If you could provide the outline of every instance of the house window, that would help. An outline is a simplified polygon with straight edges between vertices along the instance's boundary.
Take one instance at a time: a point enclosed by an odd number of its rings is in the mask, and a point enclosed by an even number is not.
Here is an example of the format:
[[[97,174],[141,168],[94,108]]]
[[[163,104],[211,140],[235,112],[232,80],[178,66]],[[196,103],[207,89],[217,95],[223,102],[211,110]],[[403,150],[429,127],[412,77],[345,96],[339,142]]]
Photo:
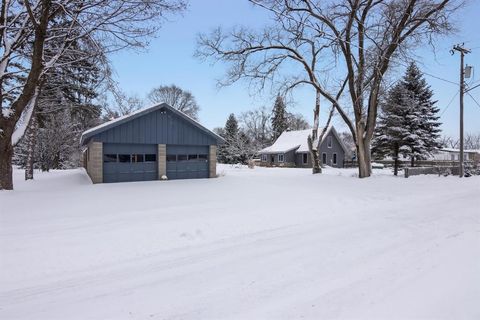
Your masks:
[[[332,137],[331,135],[327,137],[327,146],[328,148],[332,148]]]
[[[333,153],[333,165],[337,165],[337,153]]]
[[[158,155],[154,154],[145,154],[145,162],[156,162],[156,156]]]
[[[278,162],[284,162],[284,154],[278,154]]]
[[[117,155],[115,154],[104,154],[103,158],[103,162],[106,163],[118,162],[117,161]]]
[[[322,164],[326,164],[327,162],[327,154],[326,153],[322,153]]]
[[[267,155],[266,154],[262,154],[261,157],[261,161],[263,162],[267,162]]]
[[[305,153],[303,155],[303,164],[307,164],[308,162],[308,155],[309,154]]]

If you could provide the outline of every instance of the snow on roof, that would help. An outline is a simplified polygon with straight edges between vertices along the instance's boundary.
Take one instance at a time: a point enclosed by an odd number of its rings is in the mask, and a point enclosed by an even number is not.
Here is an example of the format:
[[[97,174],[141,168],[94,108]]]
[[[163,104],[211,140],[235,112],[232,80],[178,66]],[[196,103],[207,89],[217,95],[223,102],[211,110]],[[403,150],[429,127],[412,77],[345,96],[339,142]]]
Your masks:
[[[224,141],[224,139],[212,131],[206,128],[197,121],[188,115],[172,107],[165,103],[160,103],[146,108],[140,109],[127,115],[122,116],[99,125],[83,132],[81,136],[81,144],[83,144],[87,138],[101,132],[113,127],[118,123],[119,124],[126,122],[129,118],[133,119],[141,115],[146,114],[152,111],[163,108],[167,108],[173,112],[178,114],[191,123],[201,129],[216,137],[220,141]]]
[[[306,130],[287,131],[283,132],[277,139],[274,144],[259,151],[259,153],[284,153],[296,149],[296,152],[309,152],[308,143],[308,136],[312,134],[312,129],[304,129]],[[327,130],[325,136],[329,132],[332,127],[330,126]],[[318,131],[320,134],[323,129],[319,127]],[[317,145],[318,140],[313,144]]]
[[[448,152],[459,153],[460,151],[459,149],[449,148],[443,148],[439,150],[441,151]],[[467,153],[476,153],[480,154],[480,149],[467,149],[463,151]]]

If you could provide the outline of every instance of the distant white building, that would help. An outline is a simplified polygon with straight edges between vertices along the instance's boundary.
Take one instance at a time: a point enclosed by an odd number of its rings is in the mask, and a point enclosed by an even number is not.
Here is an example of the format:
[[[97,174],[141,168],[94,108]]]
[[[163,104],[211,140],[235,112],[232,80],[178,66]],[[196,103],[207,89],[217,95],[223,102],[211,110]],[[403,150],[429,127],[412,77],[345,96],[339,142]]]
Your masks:
[[[460,151],[459,149],[447,148],[443,148],[439,150],[439,151],[432,155],[431,160],[438,161],[459,161],[460,155]],[[464,160],[467,161],[480,161],[480,150],[476,150],[466,149],[468,150],[464,150]]]

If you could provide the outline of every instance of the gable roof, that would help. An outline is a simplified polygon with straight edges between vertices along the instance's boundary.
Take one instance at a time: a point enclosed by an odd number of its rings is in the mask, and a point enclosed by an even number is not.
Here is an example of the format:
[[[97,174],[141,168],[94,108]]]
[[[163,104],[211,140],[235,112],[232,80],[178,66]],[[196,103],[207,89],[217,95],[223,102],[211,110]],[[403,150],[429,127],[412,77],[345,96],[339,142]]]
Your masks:
[[[165,103],[160,103],[147,108],[141,109],[134,112],[130,114],[122,116],[87,130],[81,134],[80,145],[85,145],[90,138],[98,134],[135,119],[158,110],[165,109],[170,111],[199,129],[204,132],[211,136],[215,139],[220,142],[224,142],[224,139],[210,130],[201,125],[199,122],[182,112],[176,109]]]
[[[312,129],[306,129],[304,130],[286,131],[281,134],[274,143],[274,144],[259,151],[260,154],[277,153],[285,153],[293,150],[297,153],[309,152],[308,143],[308,136],[311,135]],[[333,126],[329,126],[324,134],[322,142],[328,134],[332,131],[336,137],[339,143],[345,152],[347,152],[347,149],[335,130]],[[319,142],[317,137],[317,139],[314,143],[315,146],[318,146]],[[319,127],[318,132],[320,132],[324,129]]]
[[[286,131],[281,134],[274,143],[274,144],[259,151],[259,153],[284,153],[292,150],[297,149],[303,145],[303,144],[307,145],[307,139],[309,134],[311,134],[311,129],[305,129],[307,130],[290,131]]]

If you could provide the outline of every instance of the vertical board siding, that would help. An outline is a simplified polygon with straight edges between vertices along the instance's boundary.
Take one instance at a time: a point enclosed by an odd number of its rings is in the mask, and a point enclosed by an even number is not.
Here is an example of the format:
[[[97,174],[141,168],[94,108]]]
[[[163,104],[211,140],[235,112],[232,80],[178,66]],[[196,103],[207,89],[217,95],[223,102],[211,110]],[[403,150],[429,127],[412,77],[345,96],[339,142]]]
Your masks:
[[[168,110],[160,109],[127,122],[100,133],[92,137],[92,141],[108,143],[156,144],[194,145],[216,145],[217,142],[215,138]]]
[[[326,153],[327,157],[327,161],[326,165],[331,166],[331,161],[333,158],[333,153],[337,153],[337,164],[332,166],[337,167],[343,167],[344,163],[345,153],[340,143],[333,132],[329,132],[329,133],[321,143],[319,153],[320,161],[322,161],[322,153]],[[332,148],[328,148],[327,143],[328,139],[328,135],[332,137]]]

